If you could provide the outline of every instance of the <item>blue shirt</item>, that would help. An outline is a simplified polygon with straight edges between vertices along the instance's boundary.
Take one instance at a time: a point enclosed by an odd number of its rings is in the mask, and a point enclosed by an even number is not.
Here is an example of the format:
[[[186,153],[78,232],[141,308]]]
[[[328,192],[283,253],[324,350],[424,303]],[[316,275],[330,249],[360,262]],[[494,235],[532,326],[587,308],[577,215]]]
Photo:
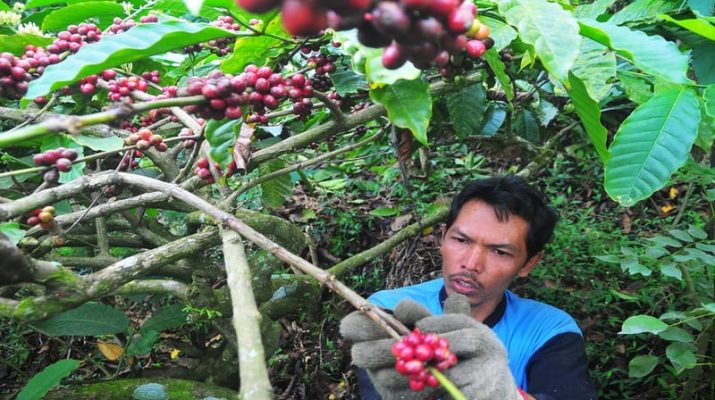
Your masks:
[[[578,384],[584,395],[577,398],[595,398],[595,391],[588,375],[581,331],[573,318],[565,312],[552,306],[532,300],[522,298],[507,290],[504,299],[498,308],[502,312],[494,313],[485,323],[490,326],[505,346],[508,354],[510,369],[517,385],[531,394],[530,385],[539,372],[535,374],[529,369],[534,365],[535,355],[545,353],[553,359],[553,366],[564,365],[570,375],[578,369]],[[394,309],[398,302],[404,299],[410,299],[419,303],[435,315],[441,315],[445,297],[444,280],[440,278],[415,285],[377,292],[368,298],[371,303],[390,310]],[[567,347],[576,346],[576,351],[565,351],[560,345],[552,346],[555,351],[543,351],[561,338],[566,338]],[[547,391],[553,392],[562,392],[562,382],[554,385],[534,385],[541,388],[554,386],[559,388]],[[549,376],[547,380],[557,380],[559,375]],[[560,398],[550,396],[554,393],[550,393],[541,398]],[[574,358],[564,362],[563,358]],[[552,363],[551,359],[546,364]]]

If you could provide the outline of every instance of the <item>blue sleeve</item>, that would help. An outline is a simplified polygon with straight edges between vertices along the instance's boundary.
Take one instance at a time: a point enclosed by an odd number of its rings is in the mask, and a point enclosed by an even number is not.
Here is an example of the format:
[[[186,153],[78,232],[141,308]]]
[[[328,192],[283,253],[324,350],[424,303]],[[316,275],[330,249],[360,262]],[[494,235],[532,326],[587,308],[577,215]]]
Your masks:
[[[357,379],[360,398],[362,400],[381,400],[381,397],[374,387],[366,371],[362,368],[358,368],[356,373]]]
[[[588,370],[588,361],[582,336],[576,333],[563,333],[552,338],[530,358],[527,369],[528,393],[539,400],[597,400],[596,389]]]

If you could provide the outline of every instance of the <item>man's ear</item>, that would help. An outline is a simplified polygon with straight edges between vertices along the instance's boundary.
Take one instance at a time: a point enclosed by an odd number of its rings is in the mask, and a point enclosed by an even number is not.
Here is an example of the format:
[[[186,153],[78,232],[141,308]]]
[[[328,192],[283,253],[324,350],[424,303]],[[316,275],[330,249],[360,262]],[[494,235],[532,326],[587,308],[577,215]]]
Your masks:
[[[538,253],[534,255],[520,268],[520,269],[517,275],[522,278],[527,276],[540,260],[542,257],[542,253]]]

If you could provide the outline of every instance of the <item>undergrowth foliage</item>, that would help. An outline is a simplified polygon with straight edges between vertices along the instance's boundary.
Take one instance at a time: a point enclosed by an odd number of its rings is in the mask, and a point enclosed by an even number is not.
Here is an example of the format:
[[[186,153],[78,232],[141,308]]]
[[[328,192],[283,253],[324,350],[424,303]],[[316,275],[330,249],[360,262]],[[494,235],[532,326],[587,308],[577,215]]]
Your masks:
[[[234,396],[226,387],[262,398],[356,398],[355,380],[336,328],[341,316],[375,290],[417,282],[438,274],[439,223],[446,216],[445,199],[469,179],[506,172],[519,173],[545,189],[563,217],[544,264],[514,290],[568,310],[583,328],[601,398],[712,398],[714,244],[713,240],[715,72],[712,2],[597,1],[585,4],[542,0],[348,0],[257,0],[53,2],[30,0],[0,6],[0,310],[3,319],[0,379],[4,391],[25,399],[77,397],[77,384],[51,391],[68,376],[73,383],[100,378],[116,385],[143,374],[217,383],[211,387],[191,386],[196,398]],[[131,381],[115,398],[150,395],[171,396],[177,381]],[[100,385],[87,388],[113,397]]]

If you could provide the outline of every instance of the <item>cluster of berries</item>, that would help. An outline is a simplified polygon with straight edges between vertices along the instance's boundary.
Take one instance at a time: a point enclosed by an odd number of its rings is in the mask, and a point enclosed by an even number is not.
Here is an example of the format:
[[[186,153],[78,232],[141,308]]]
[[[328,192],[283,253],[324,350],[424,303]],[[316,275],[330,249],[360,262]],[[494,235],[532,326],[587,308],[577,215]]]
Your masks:
[[[368,47],[385,47],[382,60],[386,68],[398,68],[409,60],[418,68],[443,67],[449,62],[451,56],[458,56],[465,52],[472,57],[480,57],[493,43],[489,37],[488,28],[476,19],[477,7],[469,0],[383,0],[375,2],[371,0],[349,0],[340,2],[333,0],[236,0],[239,5],[253,12],[263,12],[281,4],[284,24],[289,33],[296,35],[311,35],[329,27],[339,30],[357,28],[359,41]]]
[[[142,157],[143,153],[139,150],[130,150],[125,153],[118,165],[118,171],[128,171],[130,168],[133,169],[137,168],[139,164],[138,159]]]
[[[147,150],[153,146],[158,152],[165,152],[168,148],[167,144],[163,140],[162,136],[155,134],[150,129],[142,129],[137,132],[130,134],[125,140],[125,144],[129,146],[136,146],[140,150]]]
[[[202,95],[209,99],[208,104],[188,106],[186,110],[191,113],[199,113],[205,118],[223,119],[221,118],[238,119],[244,114],[240,106],[248,106],[253,115],[248,118],[246,122],[268,123],[268,118],[265,114],[267,109],[274,109],[279,106],[282,99],[289,98],[294,102],[294,112],[302,116],[312,108],[312,102],[307,98],[312,96],[313,92],[311,81],[301,74],[296,74],[287,79],[266,66],[260,68],[254,65],[247,65],[241,74],[236,76],[226,75],[218,71],[214,71],[206,78],[193,77],[188,81],[187,92],[191,95]]]
[[[450,351],[448,341],[434,333],[423,333],[416,327],[411,333],[392,346],[392,352],[397,360],[395,366],[396,371],[403,375],[409,376],[409,383],[411,390],[420,391],[427,386],[436,387],[440,384],[426,366],[434,366],[438,371],[443,371],[455,364],[457,360],[456,355]]]
[[[228,37],[224,38],[220,38],[212,40],[204,44],[200,43],[184,47],[184,53],[195,53],[200,51],[205,48],[206,48],[220,56],[226,55],[231,51],[233,43],[235,42],[235,38]],[[226,30],[237,32],[241,30],[241,25],[235,22],[234,18],[230,16],[219,16],[216,20],[211,22],[210,24]]]
[[[209,164],[210,163],[209,159],[205,157],[201,157],[196,161],[195,166],[194,173],[202,179],[209,184],[213,184],[215,181],[210,169]],[[235,174],[237,170],[235,161],[231,161],[231,162],[228,166],[228,171],[226,176],[229,177]],[[214,169],[218,172],[219,176],[223,176],[223,172],[220,167],[218,163],[213,164]]]
[[[150,84],[144,78],[133,76],[130,77],[122,77],[118,79],[109,81],[108,86],[110,92],[108,96],[111,101],[116,101],[125,100],[130,103],[134,101],[132,96],[130,95],[132,91],[136,90],[146,92]]]
[[[28,61],[19,58],[8,52],[4,52],[0,54],[0,97],[4,97],[12,99],[17,99],[22,97],[27,91],[28,87],[28,83],[32,78],[29,72],[31,67]]]
[[[51,206],[47,206],[41,209],[36,209],[30,212],[30,217],[26,221],[27,224],[31,226],[35,226],[39,224],[42,228],[46,229],[50,229],[53,225],[54,218],[55,208]]]
[[[47,52],[54,54],[60,54],[69,51],[72,53],[76,53],[84,44],[96,42],[100,40],[102,34],[99,28],[94,23],[83,23],[79,25],[71,25],[67,27],[67,30],[59,32],[56,39],[47,48]]]
[[[136,22],[132,19],[123,20],[123,18],[115,17],[112,24],[108,28],[109,32],[116,34],[124,32],[136,26]],[[140,18],[140,23],[155,23],[159,21],[156,15],[148,15]]]
[[[317,56],[312,56],[307,59],[308,66],[314,66],[316,75],[323,75],[335,72],[336,68],[334,62],[336,61],[336,57],[332,55],[328,56],[321,54]]]
[[[63,172],[68,172],[71,168],[72,162],[78,158],[78,152],[74,149],[67,149],[63,147],[58,147],[60,148],[48,150],[42,153],[37,154],[33,156],[33,162],[38,166],[50,166],[54,164],[57,169]]]

